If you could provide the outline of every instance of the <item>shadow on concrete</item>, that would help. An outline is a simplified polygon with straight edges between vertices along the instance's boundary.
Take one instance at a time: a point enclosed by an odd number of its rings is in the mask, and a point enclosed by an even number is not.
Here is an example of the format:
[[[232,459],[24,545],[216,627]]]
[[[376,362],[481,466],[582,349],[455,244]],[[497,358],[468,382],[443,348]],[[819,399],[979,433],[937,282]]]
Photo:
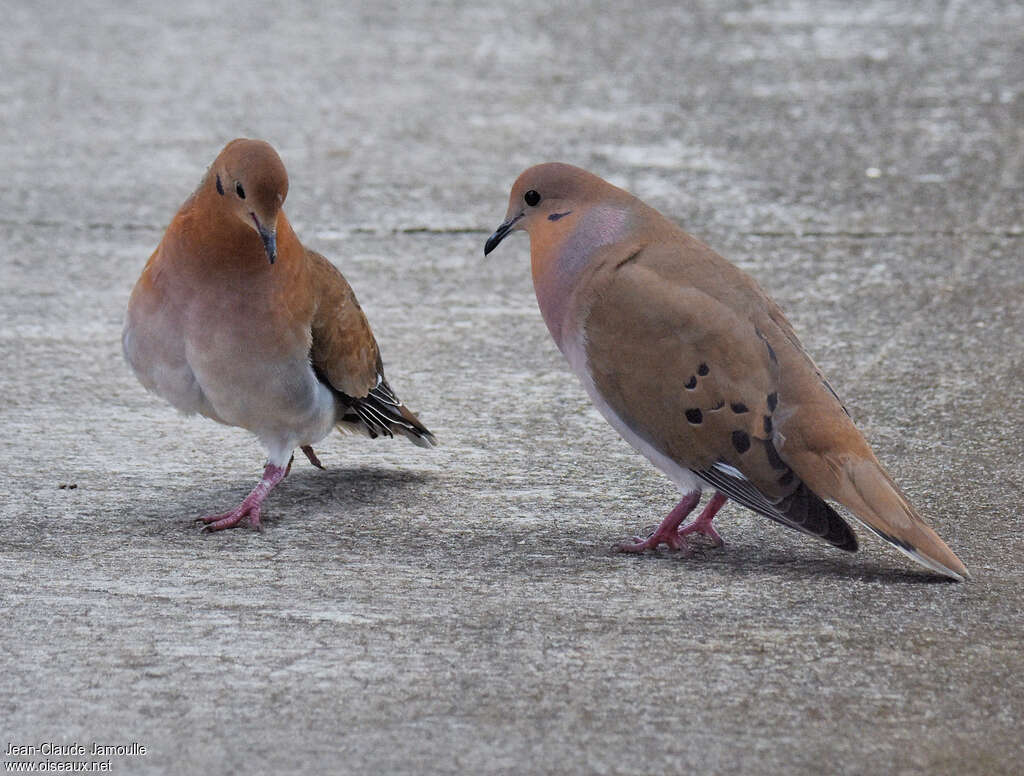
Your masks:
[[[432,473],[365,467],[328,468],[324,470],[304,469],[294,470],[268,497],[261,520],[265,529],[289,521],[308,505],[319,510],[344,511],[371,503],[384,497],[394,497],[410,487],[436,479]],[[140,523],[156,522],[166,529],[177,531],[184,527],[192,527],[199,516],[228,510],[239,503],[257,483],[257,477],[249,479],[157,495],[145,501],[139,501],[132,508],[133,518]]]
[[[744,546],[728,543],[722,548],[694,546],[690,557],[664,548],[634,557],[637,562],[647,561],[689,563],[728,568],[739,576],[748,576],[753,573],[775,575],[779,581],[804,582],[827,578],[834,580],[855,581],[869,583],[926,585],[955,583],[946,577],[923,570],[897,568],[887,564],[885,556],[871,559],[864,549],[850,557],[822,558],[795,557],[781,546],[776,550],[767,550],[762,547]],[[618,553],[612,546],[608,551],[609,555],[626,558],[631,556]],[[894,556],[893,563],[901,562]]]

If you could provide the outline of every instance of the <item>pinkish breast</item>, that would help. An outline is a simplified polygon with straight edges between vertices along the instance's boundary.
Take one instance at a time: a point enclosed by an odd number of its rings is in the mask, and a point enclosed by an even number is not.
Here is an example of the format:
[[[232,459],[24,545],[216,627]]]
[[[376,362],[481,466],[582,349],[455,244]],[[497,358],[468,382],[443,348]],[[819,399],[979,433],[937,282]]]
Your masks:
[[[595,255],[603,247],[624,240],[628,235],[628,210],[609,206],[597,206],[587,209],[575,222],[574,227],[558,248],[555,256],[547,262],[535,262],[534,285],[539,307],[549,331],[560,349],[564,352],[563,341],[568,329],[574,327],[576,322],[566,318],[580,277]],[[538,266],[544,267],[540,272],[535,271]]]

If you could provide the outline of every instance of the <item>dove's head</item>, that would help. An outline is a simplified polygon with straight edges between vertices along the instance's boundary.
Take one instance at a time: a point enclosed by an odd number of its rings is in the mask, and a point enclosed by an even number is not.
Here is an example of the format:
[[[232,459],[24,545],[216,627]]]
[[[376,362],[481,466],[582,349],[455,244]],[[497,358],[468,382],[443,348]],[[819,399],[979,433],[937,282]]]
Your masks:
[[[529,168],[520,175],[512,187],[508,208],[504,221],[486,242],[484,253],[488,254],[511,232],[520,229],[526,230],[534,238],[549,232],[562,232],[567,223],[555,226],[564,219],[578,214],[580,210],[595,200],[600,194],[602,187],[611,187],[605,181],[580,168],[561,163],[545,163]]]
[[[274,148],[264,141],[239,138],[227,144],[212,165],[207,185],[212,187],[228,212],[236,217],[259,235],[269,260],[272,265],[277,257],[276,230],[277,218],[288,192],[288,176],[283,163]]]
[[[523,172],[513,185],[505,220],[486,241],[484,253],[488,254],[511,232],[522,228],[530,234],[532,275],[541,310],[557,342],[561,335],[557,332],[565,303],[585,269],[603,247],[627,239],[639,201],[627,192],[580,168],[562,163],[545,163],[530,168]]]

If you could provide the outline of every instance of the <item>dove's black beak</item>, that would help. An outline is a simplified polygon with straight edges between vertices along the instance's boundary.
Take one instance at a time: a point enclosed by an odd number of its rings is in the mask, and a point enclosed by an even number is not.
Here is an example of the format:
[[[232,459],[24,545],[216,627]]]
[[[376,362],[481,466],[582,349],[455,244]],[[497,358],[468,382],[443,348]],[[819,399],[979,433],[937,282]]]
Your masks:
[[[256,227],[258,233],[261,238],[270,264],[274,264],[277,256],[276,237],[276,231],[263,225],[253,212],[251,215]]]
[[[486,241],[484,249],[484,255],[487,255],[499,245],[512,229],[516,222],[523,217],[524,213],[520,213],[502,223]]]

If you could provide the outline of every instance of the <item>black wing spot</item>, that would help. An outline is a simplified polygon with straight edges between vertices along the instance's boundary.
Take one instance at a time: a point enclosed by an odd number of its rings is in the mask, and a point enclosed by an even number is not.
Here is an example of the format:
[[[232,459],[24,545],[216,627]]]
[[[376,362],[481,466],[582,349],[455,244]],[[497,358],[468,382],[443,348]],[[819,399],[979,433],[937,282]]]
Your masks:
[[[746,413],[749,411],[746,405],[740,402],[735,402],[730,405],[732,412],[737,414],[741,414]]]
[[[701,376],[706,376],[709,372],[709,366],[705,363],[701,363],[698,368],[697,374]]]
[[[773,429],[772,419],[770,415],[765,415],[763,419],[764,423],[764,430],[765,434],[771,436]]]
[[[696,425],[702,423],[703,418],[701,410],[698,408],[693,408],[685,410],[685,415],[689,423]]]
[[[695,389],[697,385],[697,380],[696,376],[691,376],[689,380],[684,384],[684,387],[689,390]]]
[[[777,357],[774,350],[768,340],[766,336],[759,328],[755,327],[755,334],[763,341],[766,346],[770,360],[774,363],[778,363]]]
[[[767,405],[770,412],[774,412],[777,406],[778,402],[778,397],[776,392],[767,395]]]
[[[745,453],[750,447],[750,437],[745,431],[739,430],[732,431],[732,443],[737,452],[741,454]]]
[[[769,440],[765,440],[765,452],[771,467],[777,470],[784,470],[789,468],[787,464],[780,457],[773,443]]]

